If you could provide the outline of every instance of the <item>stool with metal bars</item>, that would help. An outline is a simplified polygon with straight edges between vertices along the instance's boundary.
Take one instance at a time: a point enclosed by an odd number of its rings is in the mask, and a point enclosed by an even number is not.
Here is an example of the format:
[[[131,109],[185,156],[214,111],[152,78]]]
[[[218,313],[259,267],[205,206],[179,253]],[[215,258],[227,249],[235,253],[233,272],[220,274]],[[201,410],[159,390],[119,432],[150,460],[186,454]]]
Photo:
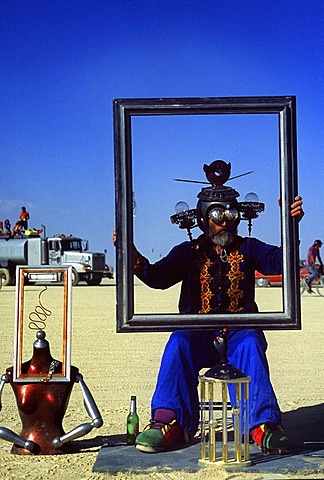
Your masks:
[[[220,358],[220,362],[199,377],[200,391],[200,419],[201,441],[201,456],[199,463],[209,466],[232,467],[250,466],[249,447],[249,431],[248,390],[250,378],[241,371],[227,362],[227,344],[228,330],[224,328],[220,331],[220,335],[216,337],[214,343]],[[228,384],[235,384],[235,402],[231,409],[232,417],[232,423],[229,417],[230,406],[228,392]],[[229,441],[229,433],[232,429],[233,441]],[[241,419],[243,417],[243,433]]]

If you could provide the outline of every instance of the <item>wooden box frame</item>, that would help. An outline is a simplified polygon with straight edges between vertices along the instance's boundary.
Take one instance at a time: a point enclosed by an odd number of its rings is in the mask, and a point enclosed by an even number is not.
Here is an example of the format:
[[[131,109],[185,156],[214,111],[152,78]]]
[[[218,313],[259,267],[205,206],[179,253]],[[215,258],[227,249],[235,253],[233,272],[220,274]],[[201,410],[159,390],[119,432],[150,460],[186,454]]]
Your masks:
[[[16,266],[16,291],[15,314],[15,334],[14,353],[13,376],[13,381],[18,382],[30,382],[32,383],[43,382],[44,375],[36,374],[32,375],[22,373],[22,367],[23,361],[22,357],[23,351],[23,343],[25,334],[24,330],[27,328],[24,313],[24,299],[26,284],[26,279],[28,274],[52,275],[58,280],[63,281],[63,296],[62,343],[61,347],[62,355],[58,360],[62,362],[62,373],[54,373],[50,382],[69,382],[71,370],[71,314],[72,310],[71,306],[72,302],[72,266],[48,267],[32,267]],[[50,342],[50,338],[45,339]]]

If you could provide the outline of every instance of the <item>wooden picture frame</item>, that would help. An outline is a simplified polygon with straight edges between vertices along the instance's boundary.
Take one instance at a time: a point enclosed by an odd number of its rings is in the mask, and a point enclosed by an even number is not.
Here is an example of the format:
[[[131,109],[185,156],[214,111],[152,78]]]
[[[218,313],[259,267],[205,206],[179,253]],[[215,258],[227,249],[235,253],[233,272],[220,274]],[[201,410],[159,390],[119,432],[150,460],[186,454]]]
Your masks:
[[[299,245],[298,222],[290,216],[290,204],[298,192],[297,177],[296,99],[294,96],[263,96],[259,97],[159,98],[135,99],[113,99],[114,129],[115,201],[115,223],[117,231],[116,260],[117,286],[117,315],[116,324],[117,332],[162,331],[172,331],[176,329],[193,329],[208,330],[226,326],[233,329],[248,328],[277,329],[301,329],[299,273]],[[134,314],[134,288],[132,247],[133,243],[132,128],[132,119],[139,116],[184,115],[238,115],[252,115],[259,114],[276,115],[278,123],[278,147],[280,158],[279,172],[281,201],[281,217],[283,260],[283,311],[262,313],[226,315],[198,314],[185,315],[177,314]]]

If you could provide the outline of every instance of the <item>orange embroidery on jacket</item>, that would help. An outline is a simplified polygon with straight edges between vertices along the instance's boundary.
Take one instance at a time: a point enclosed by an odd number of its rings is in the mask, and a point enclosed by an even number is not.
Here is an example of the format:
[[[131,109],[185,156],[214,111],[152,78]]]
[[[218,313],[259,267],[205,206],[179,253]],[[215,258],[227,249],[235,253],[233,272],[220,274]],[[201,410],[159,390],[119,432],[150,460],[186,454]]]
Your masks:
[[[237,249],[236,251],[231,253],[228,258],[228,261],[231,266],[231,268],[227,275],[231,283],[227,293],[230,299],[230,303],[227,310],[233,313],[238,312],[243,310],[243,307],[238,307],[239,299],[243,298],[244,294],[243,290],[239,289],[239,281],[245,277],[244,273],[240,271],[240,264],[244,259],[243,255],[239,254]]]
[[[199,258],[198,262],[200,269],[200,273],[201,295],[201,301],[202,307],[199,313],[207,313],[211,310],[210,304],[210,300],[213,295],[210,288],[210,284],[212,280],[212,277],[209,273],[209,268],[212,264],[211,260],[207,257],[208,256],[204,254]]]

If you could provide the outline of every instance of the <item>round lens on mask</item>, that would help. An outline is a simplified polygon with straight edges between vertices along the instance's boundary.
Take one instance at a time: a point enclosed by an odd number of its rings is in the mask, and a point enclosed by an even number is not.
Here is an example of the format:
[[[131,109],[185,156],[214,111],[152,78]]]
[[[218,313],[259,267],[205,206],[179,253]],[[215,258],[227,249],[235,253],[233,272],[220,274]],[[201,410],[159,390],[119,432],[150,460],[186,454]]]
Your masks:
[[[219,208],[212,208],[208,213],[209,218],[216,224],[221,223],[223,223],[222,222],[224,218],[224,210]]]
[[[235,208],[231,208],[233,209],[226,210],[225,213],[225,218],[229,221],[233,221],[237,219],[239,215],[238,210]]]
[[[229,222],[234,222],[232,221],[238,220],[237,219],[239,215],[238,210],[235,208],[227,209],[225,210],[217,207],[212,209],[211,209],[208,214],[209,218],[216,224],[221,224],[224,220],[224,219]]]

